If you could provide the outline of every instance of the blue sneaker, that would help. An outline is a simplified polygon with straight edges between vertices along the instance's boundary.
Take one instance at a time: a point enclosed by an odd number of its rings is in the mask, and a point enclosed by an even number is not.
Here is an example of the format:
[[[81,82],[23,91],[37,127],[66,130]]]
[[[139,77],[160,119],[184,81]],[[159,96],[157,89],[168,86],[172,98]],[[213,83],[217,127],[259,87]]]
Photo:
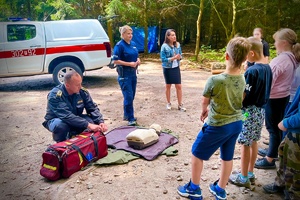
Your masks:
[[[200,187],[196,190],[191,189],[190,185],[191,181],[190,182],[186,184],[183,186],[178,186],[177,191],[179,194],[180,195],[184,197],[189,197],[187,198],[198,200],[202,200],[202,193]]]
[[[212,184],[209,185],[209,190],[212,194],[216,196],[217,199],[221,200],[225,200],[227,199],[227,195],[225,190],[223,189],[222,191],[218,191],[216,188],[217,184],[218,184],[218,180],[216,181]]]
[[[247,180],[243,180],[242,175],[241,173],[238,174],[231,174],[229,178],[229,182],[230,182],[235,185],[242,187],[250,188],[251,187],[251,183],[248,177]]]
[[[256,178],[254,174],[253,175],[249,175],[248,173],[249,182],[250,180],[251,185],[255,185],[255,180]]]
[[[254,168],[261,169],[276,169],[275,160],[274,158],[271,163],[264,157],[265,158],[258,159],[255,163]]]

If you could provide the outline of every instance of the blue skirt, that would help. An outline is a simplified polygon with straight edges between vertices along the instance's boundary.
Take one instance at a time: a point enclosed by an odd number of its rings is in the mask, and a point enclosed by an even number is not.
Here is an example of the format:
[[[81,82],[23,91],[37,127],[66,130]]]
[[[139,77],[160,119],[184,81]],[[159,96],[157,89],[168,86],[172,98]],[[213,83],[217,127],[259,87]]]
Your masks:
[[[181,78],[180,67],[175,67],[177,68],[163,68],[163,72],[165,80],[165,83],[168,84],[181,84]]]

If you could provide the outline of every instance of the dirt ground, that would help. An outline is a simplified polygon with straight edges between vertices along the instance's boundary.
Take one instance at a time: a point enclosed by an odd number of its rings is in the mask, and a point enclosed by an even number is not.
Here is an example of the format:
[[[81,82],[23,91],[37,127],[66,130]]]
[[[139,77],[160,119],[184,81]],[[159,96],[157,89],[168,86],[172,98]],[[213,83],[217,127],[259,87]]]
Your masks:
[[[206,79],[212,74],[203,70],[186,70],[183,63],[182,68],[182,79],[184,104],[188,112],[181,112],[175,109],[167,112],[164,88],[164,81],[159,61],[142,59],[142,64],[139,69],[137,91],[136,98],[134,102],[135,112],[139,125],[148,126],[154,123],[160,124],[163,129],[169,129],[179,135],[179,143],[174,146],[179,150],[178,156],[168,157],[162,155],[152,161],[137,159],[126,164],[97,167],[93,166],[74,174],[70,178],[52,182],[45,180],[39,173],[43,151],[53,142],[51,134],[41,125],[46,109],[46,97],[51,88],[55,86],[50,75],[33,76],[17,78],[10,78],[0,79],[0,115],[1,119],[0,128],[0,173],[1,177],[0,184],[0,199],[72,199],[84,199],[89,200],[98,199],[113,200],[117,199],[124,200],[184,199],[177,194],[176,187],[189,181],[191,172],[190,153],[191,146],[202,125],[199,119],[201,111],[200,99]],[[85,73],[83,85],[89,90],[94,100],[98,104],[108,126],[109,130],[126,124],[122,119],[122,95],[117,82],[117,75],[114,69],[106,68]],[[257,177],[255,191],[243,191],[238,187],[231,184],[227,185],[228,199],[247,199],[282,199],[282,196],[270,195],[263,192],[262,185],[273,182],[276,172],[275,170],[254,170]],[[220,162],[218,152],[209,161],[205,161],[201,186],[203,194],[205,200],[214,199],[207,186],[218,178],[220,171]],[[235,152],[234,169],[239,169],[240,147],[238,144]],[[172,103],[174,108],[177,106],[175,88],[172,86]],[[260,147],[266,147],[262,142],[268,136],[264,128]]]

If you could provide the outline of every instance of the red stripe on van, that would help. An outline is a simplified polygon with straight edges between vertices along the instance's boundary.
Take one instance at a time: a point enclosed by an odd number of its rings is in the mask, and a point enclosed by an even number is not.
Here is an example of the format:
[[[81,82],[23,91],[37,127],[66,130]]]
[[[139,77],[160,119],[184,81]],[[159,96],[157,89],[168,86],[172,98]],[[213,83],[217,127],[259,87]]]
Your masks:
[[[92,44],[88,45],[83,45],[67,46],[55,47],[47,48],[46,50],[46,54],[66,53],[76,52],[85,51],[93,51],[106,50],[106,48],[104,44]],[[28,49],[16,50],[6,51],[0,52],[0,59],[5,58],[13,58],[29,56],[44,55],[45,53],[45,49],[43,48],[36,48],[34,49]]]
[[[6,51],[0,52],[0,59],[5,58],[15,58],[31,56],[44,55],[45,53],[45,49],[43,48],[36,48],[34,49],[28,49],[16,50]]]
[[[105,45],[101,44],[91,44],[89,45],[81,45],[71,46],[55,47],[47,48],[46,53],[47,54],[65,53],[71,52],[88,51],[106,50]]]

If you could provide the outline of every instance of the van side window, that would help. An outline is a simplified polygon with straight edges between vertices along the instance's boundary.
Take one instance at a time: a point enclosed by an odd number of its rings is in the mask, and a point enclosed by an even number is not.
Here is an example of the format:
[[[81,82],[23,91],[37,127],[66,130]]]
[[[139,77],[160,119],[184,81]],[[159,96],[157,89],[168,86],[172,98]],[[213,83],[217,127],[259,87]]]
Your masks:
[[[7,28],[7,38],[8,42],[19,41],[25,40],[29,40],[35,37],[36,37],[36,27],[33,25],[16,24],[14,25],[8,25]]]

